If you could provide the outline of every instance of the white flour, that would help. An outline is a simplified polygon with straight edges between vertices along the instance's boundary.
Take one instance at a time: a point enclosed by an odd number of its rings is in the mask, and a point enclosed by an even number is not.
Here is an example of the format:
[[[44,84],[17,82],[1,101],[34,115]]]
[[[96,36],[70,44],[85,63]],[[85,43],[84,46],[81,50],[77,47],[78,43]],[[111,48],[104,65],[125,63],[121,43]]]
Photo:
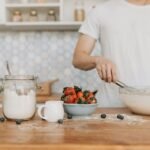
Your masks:
[[[63,124],[53,123],[49,123],[46,121],[37,120],[34,122],[30,121],[24,122],[20,125],[12,124],[12,126],[16,127],[20,130],[29,132],[34,130],[38,132],[44,132],[55,133],[55,131],[66,129],[70,129],[81,130],[86,127],[86,128],[88,132],[88,128],[87,125],[93,123],[93,122],[98,124],[100,125],[101,123],[112,124],[121,124],[134,126],[135,125],[141,125],[141,124],[149,122],[150,121],[145,119],[141,116],[136,116],[124,114],[121,114],[124,116],[124,120],[120,120],[116,118],[117,114],[107,114],[107,117],[104,119],[103,120],[100,116],[100,114],[96,114],[88,117],[77,117],[70,119],[65,118]],[[78,122],[80,124],[78,124],[74,122]]]
[[[3,110],[6,117],[10,119],[28,119],[34,115],[36,107],[36,100],[35,91],[31,90],[26,94],[20,95],[17,94],[16,91],[10,90],[12,89],[6,89],[8,90],[4,90],[4,95],[3,106]]]

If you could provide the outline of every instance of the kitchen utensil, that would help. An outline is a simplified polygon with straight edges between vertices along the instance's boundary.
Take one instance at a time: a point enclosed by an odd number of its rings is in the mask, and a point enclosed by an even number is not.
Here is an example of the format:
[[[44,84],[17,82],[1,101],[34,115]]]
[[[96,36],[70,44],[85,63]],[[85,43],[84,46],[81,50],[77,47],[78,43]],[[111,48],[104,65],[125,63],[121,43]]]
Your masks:
[[[137,88],[129,86],[122,82],[118,80],[114,83],[117,85],[122,88],[125,88],[126,90],[133,91],[140,90]]]
[[[57,122],[59,120],[64,118],[64,114],[63,101],[47,101],[44,105],[39,107],[38,112],[38,114],[40,117],[41,118],[48,121],[49,122]],[[44,109],[43,113],[44,112],[42,115],[42,109],[43,111]]]
[[[8,61],[6,61],[6,66],[8,74],[11,75],[11,73]]]
[[[9,62],[7,61],[6,60],[6,65],[7,71],[9,76],[13,75],[12,74],[10,70]],[[14,81],[15,90],[16,88],[16,93],[19,93],[19,91],[18,91],[15,83]]]

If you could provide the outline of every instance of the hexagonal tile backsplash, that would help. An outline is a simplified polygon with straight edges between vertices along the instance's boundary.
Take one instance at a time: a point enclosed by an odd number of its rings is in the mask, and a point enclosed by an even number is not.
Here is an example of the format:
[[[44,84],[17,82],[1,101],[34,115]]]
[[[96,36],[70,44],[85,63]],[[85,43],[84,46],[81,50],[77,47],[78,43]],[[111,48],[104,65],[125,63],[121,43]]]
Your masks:
[[[101,85],[101,82],[95,70],[90,71],[86,72],[76,69],[72,65],[72,59],[73,51],[75,47],[78,37],[78,32],[0,32],[0,66],[1,70],[0,73],[0,77],[2,77],[7,73],[5,65],[5,61],[8,60],[11,68],[12,74],[24,74],[37,75],[40,81],[43,81],[51,79],[59,78],[59,81],[54,85],[53,90],[58,92],[62,92],[62,88],[65,86],[79,85],[85,89],[91,89],[89,90],[99,89]],[[93,54],[100,54],[100,47],[96,46]],[[101,107],[106,104],[102,102]],[[97,95],[98,99],[99,99],[99,94]]]

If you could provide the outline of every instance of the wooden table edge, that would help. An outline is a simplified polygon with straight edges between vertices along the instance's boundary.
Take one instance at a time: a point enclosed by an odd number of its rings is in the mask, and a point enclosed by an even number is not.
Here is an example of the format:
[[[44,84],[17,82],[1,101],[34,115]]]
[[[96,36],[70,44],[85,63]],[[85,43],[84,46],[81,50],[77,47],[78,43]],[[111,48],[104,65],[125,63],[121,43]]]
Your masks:
[[[84,144],[64,144],[66,145],[62,144],[57,145],[55,144],[37,144],[35,145],[31,144],[33,145],[27,144],[29,145],[21,144],[5,144],[7,145],[3,144],[3,146],[1,143],[0,148],[0,150],[10,150],[8,149],[15,150],[59,150],[57,149],[62,150],[75,150],[79,149],[86,150],[150,150],[150,145],[118,145],[120,144],[116,145],[105,145],[93,144],[95,145],[91,144],[92,145]]]

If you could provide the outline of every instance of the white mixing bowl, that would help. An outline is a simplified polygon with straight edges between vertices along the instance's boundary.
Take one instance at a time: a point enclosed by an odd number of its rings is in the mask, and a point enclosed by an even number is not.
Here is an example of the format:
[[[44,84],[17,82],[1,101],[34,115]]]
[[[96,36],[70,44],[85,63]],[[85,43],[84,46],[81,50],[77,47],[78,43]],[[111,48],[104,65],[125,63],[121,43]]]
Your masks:
[[[145,115],[150,115],[150,88],[146,88],[132,89],[120,88],[120,97],[128,108],[133,112],[138,114]]]

